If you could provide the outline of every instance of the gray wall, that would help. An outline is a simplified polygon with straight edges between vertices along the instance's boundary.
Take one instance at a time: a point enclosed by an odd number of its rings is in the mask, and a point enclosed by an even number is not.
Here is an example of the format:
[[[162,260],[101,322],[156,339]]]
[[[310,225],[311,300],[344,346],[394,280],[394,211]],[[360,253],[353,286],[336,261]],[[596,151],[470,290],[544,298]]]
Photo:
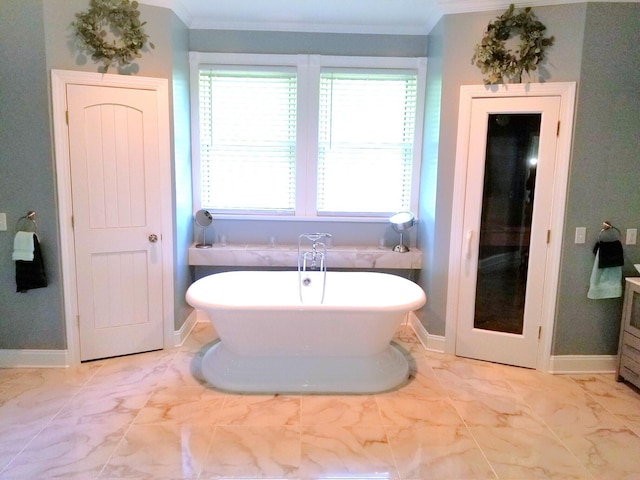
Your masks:
[[[442,315],[446,312],[446,295],[440,296],[441,289],[439,283],[441,278],[446,278],[446,272],[441,276],[437,270],[443,266],[439,259],[440,253],[437,249],[437,236],[442,228],[436,223],[438,203],[437,204],[441,110],[443,80],[444,46],[443,42],[444,22],[440,21],[434,28],[429,36],[426,95],[423,147],[423,157],[421,167],[421,182],[418,231],[419,246],[423,254],[423,268],[418,282],[427,294],[427,303],[416,314],[427,330],[434,334],[440,330],[444,331],[445,319]]]
[[[620,301],[587,301],[586,288],[593,258],[590,251],[601,221],[607,219],[622,229],[640,227],[638,149],[638,4],[589,3],[535,8],[535,12],[556,38],[542,75],[548,81],[577,81],[578,85],[574,149],[571,171],[554,348],[554,354],[606,354],[614,352],[619,318]],[[175,189],[171,193],[175,207],[176,327],[181,325],[189,311],[181,296],[191,279],[186,264],[185,246],[191,243],[191,203],[188,129],[187,48],[206,51],[424,56],[428,46],[427,106],[423,186],[437,184],[437,190],[422,189],[418,239],[425,254],[425,268],[421,281],[428,293],[428,307],[419,315],[431,334],[445,334],[447,276],[459,91],[460,85],[482,83],[482,75],[469,59],[487,24],[502,12],[451,15],[442,19],[429,38],[418,36],[390,36],[244,32],[187,31],[175,15],[166,9],[141,5],[140,9],[156,49],[145,54],[131,73],[170,79],[175,120],[173,134]],[[78,56],[71,43],[73,14],[88,8],[88,0],[1,0],[0,9],[0,212],[7,212],[9,232],[0,232],[0,349],[65,349],[52,136],[50,114],[49,69],[97,71],[97,65]],[[10,259],[15,221],[29,210],[37,210],[50,287],[21,294],[15,294],[14,265]],[[231,238],[259,240],[274,234],[288,242],[300,229],[289,224],[222,221],[213,226]],[[337,231],[336,244],[354,242],[377,244],[381,235],[391,244],[395,236],[384,224],[332,225],[310,222],[305,228]],[[572,243],[574,226],[588,226],[588,243],[580,247]],[[626,248],[629,260],[624,273],[631,273],[630,263],[640,263],[638,247]]]
[[[640,67],[637,44],[640,27],[639,4],[590,3],[535,8],[535,13],[555,38],[546,63],[532,81],[574,81],[578,84],[572,160],[570,174],[553,351],[553,355],[616,354],[621,299],[593,301],[586,298],[593,257],[591,251],[602,221],[609,220],[621,230],[640,227],[638,136],[640,129],[638,74]],[[429,52],[429,68],[442,62],[442,87],[436,211],[433,227],[435,256],[432,263],[421,275],[421,283],[427,292],[429,305],[421,314],[421,321],[430,333],[444,336],[445,329],[448,262],[460,85],[482,83],[482,74],[470,61],[473,51],[488,23],[502,11],[445,16],[432,32],[428,45],[442,42],[443,48]],[[624,273],[633,274],[632,264],[640,261],[639,246],[626,246],[627,262]],[[574,245],[573,238],[576,226],[587,226],[588,236],[586,245]],[[426,199],[424,209],[428,210],[433,201]]]
[[[172,16],[171,20],[173,44],[172,49],[173,66],[172,89],[172,99],[173,113],[172,132],[174,184],[174,195],[173,199],[175,224],[174,233],[174,277],[174,301],[175,317],[174,322],[176,330],[180,328],[193,309],[185,301],[185,293],[192,280],[191,270],[188,264],[188,248],[192,241],[193,222],[192,209],[191,165],[190,107],[189,98],[190,81],[188,52],[189,48],[189,32],[185,25],[176,16]]]
[[[429,47],[440,44],[440,48],[429,48],[429,75],[437,75],[430,70],[437,68],[441,79],[441,106],[439,140],[437,158],[437,188],[435,202],[427,191],[422,192],[421,211],[430,212],[428,216],[430,223],[422,227],[431,232],[430,240],[432,244],[427,246],[428,251],[433,250],[432,262],[421,274],[421,284],[427,293],[428,305],[418,316],[430,335],[445,335],[445,330],[449,251],[455,165],[460,86],[482,84],[483,75],[471,62],[475,45],[479,42],[488,23],[503,12],[498,11],[444,16],[432,31],[429,40]],[[548,48],[549,59],[542,72],[549,81],[575,81],[579,80],[582,34],[586,5],[571,5],[552,7],[537,7],[534,12],[556,38],[554,46]],[[537,77],[523,80],[538,81]],[[422,238],[418,241],[423,249]]]
[[[50,69],[62,69],[98,72],[98,66],[75,50],[73,44],[73,32],[70,26],[75,13],[86,10],[89,5],[88,0],[1,0],[0,6],[0,212],[7,213],[8,232],[0,232],[0,349],[66,349],[66,339],[60,259],[60,251],[51,119]],[[141,16],[149,23],[145,28],[156,48],[142,57],[128,73],[151,77],[168,78],[172,87],[173,69],[177,72],[173,84],[185,97],[188,72],[188,31],[170,10],[140,5]],[[16,221],[29,210],[35,210],[38,215],[38,231],[42,244],[49,284],[47,288],[35,290],[22,294],[15,293],[14,263],[10,260]],[[190,282],[190,273],[186,261],[186,254],[177,255],[175,282],[180,302],[176,302],[176,326],[181,325],[189,311],[183,299],[185,285]],[[191,237],[191,225],[181,222],[176,230],[177,244],[184,253],[185,237]],[[183,128],[174,147],[181,152],[178,162],[188,162],[189,156],[185,151]],[[191,210],[176,202],[176,212],[191,218]],[[188,105],[180,110],[181,125],[188,116]],[[182,165],[180,179],[185,177],[184,170],[190,168]]]
[[[625,234],[626,228],[640,228],[640,47],[640,4],[589,4],[586,14],[578,99],[575,122],[575,135],[566,214],[565,231],[553,352],[558,355],[569,354],[589,354],[612,355],[617,351],[622,303],[620,299],[588,300],[586,294],[594,259],[592,251],[603,220],[609,220]],[[640,246],[625,246],[626,260],[623,275],[638,276],[632,263],[640,263]],[[573,244],[575,227],[587,226],[587,242],[583,245]]]
[[[8,231],[0,231],[0,349],[60,349],[65,347],[65,331],[62,313],[62,285],[60,274],[56,197],[49,112],[48,79],[43,12],[41,0],[1,0],[0,5],[0,211],[7,214]],[[15,264],[11,259],[16,223],[29,209],[37,212],[38,231],[49,282],[48,288],[31,290],[26,293],[16,293]]]
[[[192,51],[209,52],[240,53],[255,53],[345,55],[368,56],[405,56],[422,57],[426,55],[427,47],[425,36],[409,35],[330,34],[319,33],[233,31],[191,30],[190,35],[190,46]]]

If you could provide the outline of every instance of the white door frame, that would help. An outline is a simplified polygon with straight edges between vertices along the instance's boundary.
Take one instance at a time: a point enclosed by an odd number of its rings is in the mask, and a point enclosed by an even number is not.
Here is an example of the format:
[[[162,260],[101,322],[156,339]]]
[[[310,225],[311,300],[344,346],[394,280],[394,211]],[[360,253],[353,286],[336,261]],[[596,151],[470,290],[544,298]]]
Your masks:
[[[472,100],[478,98],[496,98],[557,96],[561,98],[560,125],[557,140],[556,163],[552,196],[551,229],[542,310],[542,326],[536,369],[548,372],[550,365],[552,343],[561,255],[566,198],[571,152],[576,84],[572,82],[549,83],[514,84],[495,86],[476,85],[460,87],[460,96],[451,228],[445,336],[445,353],[455,354],[458,314],[458,298],[460,290],[460,274],[462,266],[461,260],[463,248],[463,225],[471,114]]]
[[[151,78],[87,72],[55,70],[51,72],[56,180],[59,215],[64,311],[67,346],[67,365],[80,365],[80,354],[74,237],[72,222],[72,205],[70,163],[68,137],[66,90],[68,84],[72,84],[153,90],[158,92],[159,136],[160,145],[159,154],[161,190],[167,194],[162,195],[162,204],[158,210],[162,214],[161,245],[163,268],[162,280],[163,286],[163,325],[164,349],[173,347],[174,322],[173,273],[173,238],[171,164],[168,89],[168,80],[159,78]]]

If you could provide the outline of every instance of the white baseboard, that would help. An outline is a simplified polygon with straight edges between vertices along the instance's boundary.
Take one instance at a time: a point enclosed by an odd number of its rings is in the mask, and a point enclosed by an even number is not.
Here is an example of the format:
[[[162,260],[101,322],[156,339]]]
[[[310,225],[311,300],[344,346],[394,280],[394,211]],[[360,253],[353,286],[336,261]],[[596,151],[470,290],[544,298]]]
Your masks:
[[[179,330],[174,331],[174,346],[179,348],[183,344],[199,320],[199,316],[198,311],[194,309],[187,318]]]
[[[206,323],[210,322],[210,320],[206,312],[201,310],[196,310],[197,314],[197,321],[198,323],[202,322]]]
[[[552,356],[550,360],[548,373],[555,374],[580,374],[615,373],[619,360],[617,355],[561,355],[559,356]],[[415,332],[425,349],[440,352],[445,352],[445,337],[443,336],[429,334],[426,329],[413,312],[408,315],[408,322]]]
[[[429,334],[424,326],[413,312],[410,312],[408,318],[409,324],[413,329],[425,349],[440,352],[445,352],[445,337],[443,336]]]
[[[62,368],[69,367],[71,363],[69,357],[67,350],[48,350],[24,349],[22,350],[0,350],[0,368]]]
[[[24,349],[20,350],[0,350],[0,368],[62,368],[69,367],[71,363],[67,350],[49,350]],[[199,316],[197,311],[193,310],[179,330],[174,331],[174,346],[178,347],[182,345],[191,332],[194,327],[199,320]]]
[[[619,359],[617,355],[560,355],[558,356],[551,356],[548,373],[557,374],[585,374],[608,373],[615,373]]]

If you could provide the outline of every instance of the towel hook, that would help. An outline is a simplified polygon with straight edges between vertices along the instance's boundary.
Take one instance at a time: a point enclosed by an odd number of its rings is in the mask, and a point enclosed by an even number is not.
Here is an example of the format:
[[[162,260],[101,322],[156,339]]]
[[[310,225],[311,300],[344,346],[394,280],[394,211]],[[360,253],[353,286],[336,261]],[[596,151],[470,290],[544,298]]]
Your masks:
[[[36,211],[28,211],[27,215],[23,216],[19,218],[16,224],[16,230],[20,230],[20,228],[23,223],[28,221],[32,223],[34,231],[35,234],[37,231],[37,223],[35,219],[36,215]]]
[[[611,229],[613,229],[620,233],[620,230],[616,227],[611,224],[611,222],[607,221],[603,221],[602,225],[602,229],[601,232]]]
[[[615,230],[617,233],[618,238],[621,234],[620,230],[616,227],[611,224],[611,222],[607,221],[603,221],[602,226],[602,228],[599,233],[598,238],[600,240],[603,233],[608,231]]]

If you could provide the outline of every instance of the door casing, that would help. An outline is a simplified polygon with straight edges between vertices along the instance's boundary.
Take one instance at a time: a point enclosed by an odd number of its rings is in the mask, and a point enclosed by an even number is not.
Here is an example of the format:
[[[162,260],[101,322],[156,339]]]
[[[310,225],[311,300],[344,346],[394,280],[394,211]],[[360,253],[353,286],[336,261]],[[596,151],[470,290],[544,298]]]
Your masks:
[[[480,85],[460,87],[460,96],[452,216],[450,243],[445,340],[445,352],[455,354],[458,314],[458,299],[460,291],[460,274],[463,267],[461,260],[464,242],[463,226],[471,115],[472,100],[479,98],[539,97],[557,96],[561,99],[559,128],[557,142],[555,180],[552,195],[552,205],[548,259],[548,266],[545,277],[545,291],[543,299],[541,333],[536,366],[537,370],[548,371],[550,365],[551,349],[558,285],[567,187],[570,161],[576,84],[572,82],[561,82],[557,83],[526,84],[491,86]]]
[[[60,233],[64,310],[66,328],[67,350],[66,365],[76,365],[80,364],[80,339],[79,335],[74,236],[72,220],[73,210],[72,206],[70,160],[68,138],[66,91],[69,84],[153,90],[158,93],[159,138],[161,143],[159,148],[160,178],[161,188],[166,194],[162,196],[161,203],[158,214],[162,216],[161,236],[161,252],[163,265],[162,280],[163,303],[162,307],[164,348],[173,348],[174,320],[173,254],[172,187],[168,89],[168,83],[166,79],[58,70],[53,69],[51,73],[54,134],[55,164]]]

